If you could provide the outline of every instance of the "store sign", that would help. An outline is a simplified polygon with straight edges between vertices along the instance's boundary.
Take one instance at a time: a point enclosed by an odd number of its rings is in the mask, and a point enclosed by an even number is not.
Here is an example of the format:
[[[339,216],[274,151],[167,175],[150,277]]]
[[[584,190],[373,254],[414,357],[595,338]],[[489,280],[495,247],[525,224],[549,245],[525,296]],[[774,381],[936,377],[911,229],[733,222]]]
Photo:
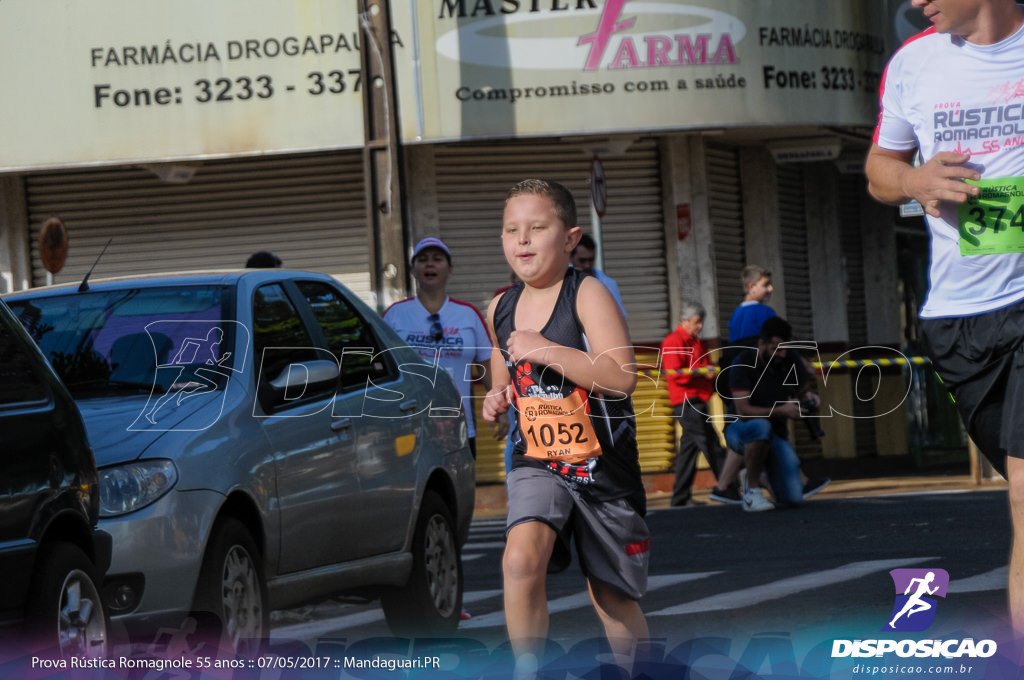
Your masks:
[[[400,124],[405,141],[674,130],[711,127],[791,125],[873,125],[877,109],[877,89],[884,62],[886,13],[871,0],[790,0],[785,3],[714,0],[421,0],[391,3]],[[78,165],[144,163],[242,155],[362,147],[363,141],[359,24],[356,0],[176,0],[94,0],[90,2],[2,0],[0,55],[0,172]]]
[[[628,131],[785,124],[873,126],[877,113],[878,86],[885,60],[885,12],[869,0],[794,0],[784,3],[714,0],[655,2],[635,0],[541,0],[521,1],[434,0],[417,4],[420,45],[435,46],[422,52],[425,137],[442,139],[480,136]]]
[[[0,109],[0,171],[100,163],[150,162],[222,156],[361,147],[364,137],[360,67],[361,40],[356,0],[304,0],[286,3],[269,0],[109,0],[71,1],[3,0],[0,4],[0,89],[5,103]],[[401,81],[412,83],[411,14],[395,12],[392,37]],[[415,127],[414,115],[401,124]]]

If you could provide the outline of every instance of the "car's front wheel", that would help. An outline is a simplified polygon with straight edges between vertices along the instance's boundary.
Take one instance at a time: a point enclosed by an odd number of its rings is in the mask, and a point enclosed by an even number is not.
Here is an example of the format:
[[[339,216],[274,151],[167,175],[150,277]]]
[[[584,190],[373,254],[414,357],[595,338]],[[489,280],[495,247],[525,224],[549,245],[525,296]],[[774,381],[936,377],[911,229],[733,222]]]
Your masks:
[[[44,546],[38,556],[39,569],[33,581],[28,605],[26,630],[30,644],[56,650],[62,657],[77,657],[98,658],[106,655],[108,644],[107,624],[91,561],[79,546],[65,542],[54,542]]]
[[[413,541],[413,566],[411,575],[405,587],[388,590],[382,596],[382,605],[388,625],[396,635],[436,634],[451,634],[457,627],[461,613],[463,589],[463,575],[461,561],[451,512],[439,495],[427,490],[423,498]]]
[[[220,625],[221,635],[234,651],[241,653],[256,653],[269,633],[269,612],[267,608],[267,588],[260,554],[249,532],[241,522],[232,518],[224,518],[215,523],[201,570],[194,603],[195,610],[209,612]]]

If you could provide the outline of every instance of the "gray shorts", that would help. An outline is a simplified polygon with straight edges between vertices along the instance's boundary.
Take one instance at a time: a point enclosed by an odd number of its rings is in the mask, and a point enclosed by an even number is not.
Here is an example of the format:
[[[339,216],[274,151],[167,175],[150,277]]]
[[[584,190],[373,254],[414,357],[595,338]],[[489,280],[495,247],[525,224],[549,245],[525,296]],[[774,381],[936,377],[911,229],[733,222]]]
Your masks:
[[[557,476],[544,470],[526,467],[512,469],[507,478],[508,498],[508,513],[506,533],[516,525],[530,521],[540,521],[554,528],[557,537],[549,565],[549,572],[559,572],[571,563],[570,539],[574,540],[582,569],[587,576],[618,589],[634,600],[638,600],[646,593],[650,551],[650,533],[644,520],[625,498],[612,501],[591,501],[579,496]]]

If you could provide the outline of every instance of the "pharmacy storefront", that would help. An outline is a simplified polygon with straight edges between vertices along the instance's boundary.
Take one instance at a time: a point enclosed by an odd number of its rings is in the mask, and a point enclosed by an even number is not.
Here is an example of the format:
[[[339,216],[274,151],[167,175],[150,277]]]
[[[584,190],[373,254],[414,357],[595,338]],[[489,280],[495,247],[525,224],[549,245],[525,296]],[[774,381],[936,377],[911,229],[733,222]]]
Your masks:
[[[680,297],[697,297],[709,308],[705,337],[725,336],[724,322],[741,298],[737,274],[746,262],[759,261],[775,271],[775,306],[801,334],[833,348],[899,342],[898,302],[887,262],[896,256],[863,192],[861,164],[876,114],[877,89],[887,53],[884,13],[870,0],[762,2],[735,0],[393,0],[391,41],[363,41],[356,1],[116,0],[59,4],[0,1],[0,26],[14,27],[0,44],[0,246],[0,292],[80,279],[106,247],[94,276],[241,266],[254,250],[272,250],[290,267],[329,272],[377,307],[388,303],[373,291],[372,229],[366,215],[360,51],[393,49],[398,109],[383,112],[399,121],[405,174],[405,250],[423,235],[440,235],[451,246],[456,267],[450,293],[480,306],[509,279],[497,240],[504,194],[512,183],[530,175],[553,178],[572,188],[580,205],[581,226],[598,240],[603,270],[618,280],[635,344],[653,346],[675,325]],[[57,274],[47,272],[40,255],[40,231],[52,216],[64,221],[69,239],[68,260]],[[647,468],[665,467],[673,454],[670,428],[654,428]],[[892,436],[858,432],[865,450]],[[49,26],[45,46],[30,26]],[[866,299],[883,312],[867,315]]]

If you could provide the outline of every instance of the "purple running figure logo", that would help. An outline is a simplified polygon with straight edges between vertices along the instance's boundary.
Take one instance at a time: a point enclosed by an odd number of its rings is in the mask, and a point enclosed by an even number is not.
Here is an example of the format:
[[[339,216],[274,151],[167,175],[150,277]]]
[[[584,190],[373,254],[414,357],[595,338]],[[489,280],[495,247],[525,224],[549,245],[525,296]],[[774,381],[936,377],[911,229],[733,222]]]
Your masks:
[[[888,622],[882,631],[895,631],[912,632],[925,630],[932,625],[936,613],[937,597],[945,598],[949,583],[949,575],[944,569],[895,569],[890,572],[895,587],[895,602]]]

